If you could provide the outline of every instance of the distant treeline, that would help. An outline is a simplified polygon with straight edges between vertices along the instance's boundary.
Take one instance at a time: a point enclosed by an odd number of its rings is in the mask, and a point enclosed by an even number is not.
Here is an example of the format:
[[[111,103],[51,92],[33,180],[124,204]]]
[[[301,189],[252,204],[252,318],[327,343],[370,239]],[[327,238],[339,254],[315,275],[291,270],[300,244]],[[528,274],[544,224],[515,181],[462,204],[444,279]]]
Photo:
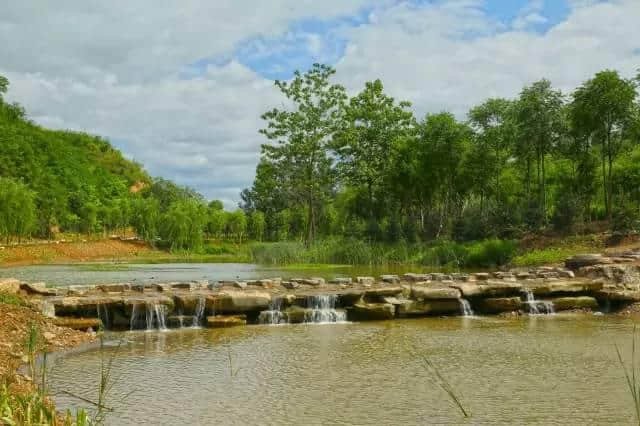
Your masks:
[[[366,82],[363,91],[350,98],[343,87],[331,81],[335,71],[328,66],[315,64],[307,73],[296,72],[291,82],[275,81],[289,107],[272,109],[262,116],[267,125],[260,131],[270,142],[262,146],[262,155],[252,187],[242,192],[242,208],[249,214],[260,211],[265,217],[265,240],[312,239],[335,235],[382,242],[452,239],[462,241],[496,238],[516,238],[524,233],[552,229],[570,234],[594,221],[606,221],[613,230],[628,231],[637,227],[640,216],[640,111],[637,89],[639,79],[626,79],[610,69],[598,73],[570,94],[561,93],[546,78],[524,87],[515,99],[492,98],[471,109],[463,122],[447,111],[415,118],[408,102],[399,102],[385,94],[381,81]]]

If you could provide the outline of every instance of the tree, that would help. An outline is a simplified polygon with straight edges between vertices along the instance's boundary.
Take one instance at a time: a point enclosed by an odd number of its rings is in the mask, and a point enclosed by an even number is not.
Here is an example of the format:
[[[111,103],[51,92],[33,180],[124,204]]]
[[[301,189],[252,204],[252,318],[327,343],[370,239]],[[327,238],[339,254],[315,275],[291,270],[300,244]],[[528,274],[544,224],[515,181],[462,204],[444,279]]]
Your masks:
[[[203,242],[203,233],[206,222],[206,207],[200,201],[192,199],[188,199],[174,202],[162,217],[161,237],[167,241],[171,249],[183,249],[192,250],[201,247]]]
[[[35,194],[22,183],[12,179],[0,177],[0,239],[4,239],[8,245],[12,237],[17,237],[19,241],[23,237],[29,236],[35,228],[36,218],[35,201],[34,203]]]
[[[563,119],[563,94],[559,91],[553,90],[550,81],[544,79],[522,89],[516,108],[516,120],[519,142],[522,146],[518,150],[521,155],[526,156],[534,155],[536,161],[537,169],[538,204],[542,222],[546,223],[547,219],[546,170],[546,157],[554,148],[565,131],[565,123]]]
[[[208,207],[211,210],[223,210],[224,208],[223,202],[219,200],[213,200],[209,202]]]
[[[9,82],[5,76],[0,75],[0,103],[4,102],[3,101],[3,94],[5,94],[8,90]]]
[[[264,214],[260,211],[253,211],[249,216],[249,228],[250,238],[258,241],[262,241],[264,237],[265,227],[266,223]]]
[[[227,225],[229,229],[229,233],[237,238],[239,243],[241,243],[246,233],[247,227],[247,220],[244,212],[240,209],[228,214]]]
[[[137,197],[131,202],[131,215],[130,222],[137,235],[152,245],[155,245],[159,232],[160,206],[158,201],[152,197],[147,198]]]
[[[334,185],[334,177],[332,171],[332,161],[328,154],[328,145],[337,129],[342,112],[342,106],[346,98],[345,90],[342,86],[330,83],[330,78],[335,72],[330,66],[314,64],[312,68],[303,75],[297,70],[291,82],[276,81],[275,84],[290,102],[291,110],[275,108],[263,114],[262,118],[268,125],[259,131],[275,144],[262,144],[262,157],[271,162],[282,179],[286,181],[284,187],[290,200],[296,203],[307,206],[308,224],[307,242],[314,240],[318,214]]]
[[[210,237],[219,238],[221,237],[225,230],[227,222],[227,215],[225,211],[221,209],[213,208],[209,207],[207,222],[207,231]]]
[[[365,82],[365,89],[351,100],[345,108],[343,126],[336,136],[333,146],[340,159],[338,167],[348,183],[358,188],[364,188],[367,195],[367,202],[366,213],[371,224],[375,221],[374,214],[377,209],[374,202],[374,194],[388,176],[388,171],[392,165],[390,159],[394,145],[409,132],[410,127],[414,121],[412,112],[405,110],[410,107],[410,102],[401,102],[397,104],[394,99],[384,94],[382,81]]]
[[[608,217],[611,218],[612,205],[613,163],[622,148],[623,136],[632,127],[635,110],[634,102],[637,95],[633,81],[621,78],[617,71],[606,70],[596,74],[595,77],[586,82],[574,92],[571,113],[571,119],[575,128],[580,129],[590,140],[601,145],[602,180],[605,208]]]

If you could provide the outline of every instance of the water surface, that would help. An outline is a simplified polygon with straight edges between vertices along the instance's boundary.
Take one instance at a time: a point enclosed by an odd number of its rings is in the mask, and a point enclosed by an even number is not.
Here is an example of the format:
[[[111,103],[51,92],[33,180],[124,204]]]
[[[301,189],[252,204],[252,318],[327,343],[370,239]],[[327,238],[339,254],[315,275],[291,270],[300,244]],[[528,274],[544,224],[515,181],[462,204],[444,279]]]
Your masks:
[[[230,425],[287,424],[380,424],[541,424],[633,424],[633,405],[615,355],[614,342],[628,354],[633,321],[609,317],[558,315],[550,317],[525,317],[517,319],[482,318],[478,319],[442,318],[322,325],[251,326],[218,330],[182,330],[156,333],[134,332],[110,335],[126,339],[114,363],[114,376],[118,378],[109,400],[116,410],[108,416],[108,425],[226,424]],[[93,350],[56,361],[50,377],[54,392],[64,388],[88,397],[96,394],[100,352]],[[422,355],[427,356],[449,381],[472,416],[466,420],[424,365]],[[55,401],[63,407],[84,406],[82,402],[58,393]]]

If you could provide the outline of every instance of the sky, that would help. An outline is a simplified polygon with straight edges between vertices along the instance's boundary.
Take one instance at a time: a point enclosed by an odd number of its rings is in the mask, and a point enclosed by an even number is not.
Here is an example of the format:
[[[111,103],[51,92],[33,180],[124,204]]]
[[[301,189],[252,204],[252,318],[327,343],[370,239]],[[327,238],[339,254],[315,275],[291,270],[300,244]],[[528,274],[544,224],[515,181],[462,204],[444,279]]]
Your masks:
[[[105,136],[129,158],[141,162],[150,173],[192,187],[210,199],[222,199],[228,209],[237,206],[240,190],[251,185],[264,138],[257,131],[264,125],[259,115],[284,103],[272,80],[290,78],[296,69],[304,71],[317,61],[336,67],[335,80],[355,95],[366,82],[380,77],[391,97],[410,101],[417,116],[448,110],[463,120],[468,109],[489,97],[516,97],[522,87],[544,77],[550,79],[554,86],[568,93],[598,71],[611,68],[630,78],[640,66],[640,0],[213,0],[149,0],[100,2],[93,0],[17,0],[4,3],[0,15],[0,73],[11,81],[8,99],[24,105],[33,121],[50,128],[80,130]]]

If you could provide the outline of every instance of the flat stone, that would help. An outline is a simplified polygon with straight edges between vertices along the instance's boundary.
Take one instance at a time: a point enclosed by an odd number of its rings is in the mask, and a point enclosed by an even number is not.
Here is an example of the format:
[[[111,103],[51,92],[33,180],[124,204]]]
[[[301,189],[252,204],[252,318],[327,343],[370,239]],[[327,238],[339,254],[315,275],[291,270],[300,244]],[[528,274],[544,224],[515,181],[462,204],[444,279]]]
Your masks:
[[[296,282],[284,281],[281,283],[284,288],[291,290],[299,288],[300,286],[301,285]]]
[[[359,302],[348,309],[348,317],[354,320],[364,321],[377,320],[385,320],[394,319],[396,307],[392,304],[388,303],[369,303]]]
[[[387,283],[396,283],[400,282],[400,277],[399,279],[398,275],[393,275],[387,274],[385,275],[381,275],[380,277],[380,281]]]
[[[603,283],[598,281],[551,281],[532,287],[531,289],[536,296],[547,296],[561,294],[594,293],[600,291],[603,287]]]
[[[235,281],[233,284],[233,286],[237,288],[244,289],[247,287],[247,283],[242,281]]]
[[[294,278],[290,281],[303,285],[313,286],[316,287],[321,286],[325,284],[325,280],[322,278]]]
[[[208,298],[211,302],[213,312],[232,313],[240,313],[245,312],[266,310],[268,308],[271,301],[271,294],[264,292],[258,292],[246,291],[242,292],[230,291],[225,291],[213,297]]]
[[[481,281],[481,282],[456,283],[451,285],[451,287],[459,289],[465,298],[482,297],[503,297],[519,295],[522,288],[521,284],[514,282],[510,283],[502,282]]]
[[[195,324],[195,319],[193,315],[172,315],[167,317],[166,323],[168,327],[172,328],[191,327],[199,324]]]
[[[474,303],[474,309],[478,310],[479,312],[492,314],[506,312],[516,311],[522,308],[522,300],[518,297],[508,297],[506,298],[489,298],[476,300],[478,301]]]
[[[395,287],[390,287],[376,288],[368,289],[364,291],[364,296],[367,298],[378,298],[383,297],[394,296],[399,294],[403,292],[403,288],[399,286]]]
[[[516,279],[519,280],[525,280],[534,278],[534,275],[528,272],[518,272],[516,275]]]
[[[364,276],[358,276],[360,277],[356,277],[356,282],[359,284],[370,284],[370,285],[375,283],[375,279],[374,277]]]
[[[587,266],[591,266],[601,264],[610,263],[610,260],[604,257],[600,254],[578,254],[573,256],[565,261],[565,266],[569,269],[574,271],[583,267]]]
[[[488,273],[477,273],[473,274],[473,276],[476,280],[481,281],[485,281],[489,280],[490,276],[490,274]]]
[[[65,327],[70,328],[76,330],[86,330],[90,329],[96,330],[101,329],[103,325],[101,320],[97,318],[80,318],[62,317],[58,317],[53,320],[54,324],[61,327]]]
[[[579,297],[568,297],[556,298],[552,299],[553,305],[556,311],[568,310],[577,309],[598,309],[599,306],[597,301],[595,298],[587,296],[581,296]]]
[[[206,325],[210,328],[223,328],[246,325],[247,320],[245,315],[217,315],[207,317]]]
[[[33,295],[49,296],[53,296],[57,295],[56,290],[51,288],[47,288],[45,283],[30,283],[22,282],[20,285],[20,289],[28,294]]]
[[[470,277],[469,278],[469,274],[463,273],[454,273],[452,274],[451,275],[453,280],[456,281],[468,281]]]
[[[331,284],[335,284],[342,285],[340,284],[348,285],[352,284],[353,281],[352,278],[348,277],[337,277],[332,279],[328,282]]]
[[[192,282],[185,282],[181,283],[172,283],[171,286],[172,289],[189,290],[189,291],[193,290],[196,286],[196,284]]]
[[[458,300],[446,299],[448,300],[434,300],[412,301],[397,306],[397,315],[402,317],[421,316],[436,315],[453,314],[457,314],[461,313],[461,306]]]
[[[430,274],[429,274],[407,273],[402,276],[403,281],[414,282],[421,282],[430,280],[431,278]]]
[[[97,288],[102,291],[106,293],[120,293],[131,290],[131,285],[127,283],[116,283],[112,284],[106,284],[98,285]]]
[[[450,287],[420,287],[414,286],[411,290],[411,298],[417,300],[423,300],[458,299],[461,297],[461,293],[459,289]]]
[[[640,302],[640,291],[634,290],[605,289],[595,292],[595,298],[599,301],[609,301],[616,302],[631,303]]]

